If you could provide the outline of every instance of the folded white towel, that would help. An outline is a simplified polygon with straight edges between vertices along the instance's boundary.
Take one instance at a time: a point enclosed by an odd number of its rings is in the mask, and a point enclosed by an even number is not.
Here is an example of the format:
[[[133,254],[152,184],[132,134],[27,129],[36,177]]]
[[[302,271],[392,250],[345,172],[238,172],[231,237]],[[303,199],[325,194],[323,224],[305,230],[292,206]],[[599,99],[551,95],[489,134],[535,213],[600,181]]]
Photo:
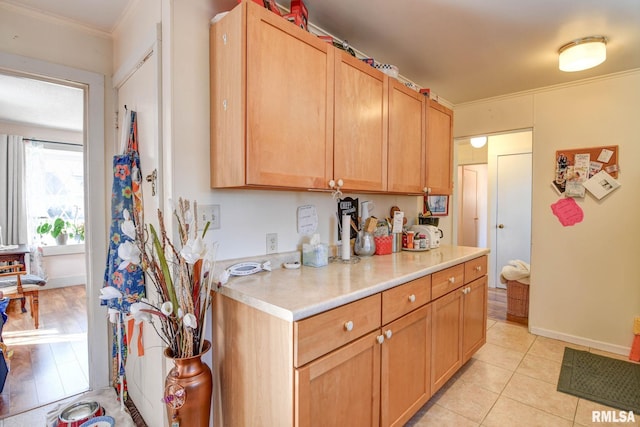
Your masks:
[[[530,284],[530,265],[522,260],[510,260],[508,265],[504,266],[501,271],[500,279],[501,283],[507,283],[508,280],[514,280],[524,284]]]

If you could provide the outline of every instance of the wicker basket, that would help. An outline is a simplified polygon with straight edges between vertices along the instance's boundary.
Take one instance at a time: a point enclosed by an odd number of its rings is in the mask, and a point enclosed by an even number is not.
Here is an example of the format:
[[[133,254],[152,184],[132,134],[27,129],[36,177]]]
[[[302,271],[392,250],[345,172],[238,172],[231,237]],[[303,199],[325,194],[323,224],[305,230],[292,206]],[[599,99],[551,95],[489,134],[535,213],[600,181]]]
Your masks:
[[[529,306],[529,285],[513,280],[509,280],[507,283],[507,314],[513,316],[523,318],[528,318]]]

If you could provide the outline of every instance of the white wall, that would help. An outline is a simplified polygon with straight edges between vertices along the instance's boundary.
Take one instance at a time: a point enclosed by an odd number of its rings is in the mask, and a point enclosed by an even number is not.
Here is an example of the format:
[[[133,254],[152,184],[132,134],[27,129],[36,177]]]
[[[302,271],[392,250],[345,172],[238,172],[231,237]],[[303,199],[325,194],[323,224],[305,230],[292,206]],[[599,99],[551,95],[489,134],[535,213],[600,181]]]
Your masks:
[[[640,110],[640,71],[636,70],[576,84],[461,105],[455,108],[455,137],[533,127],[533,187],[531,285],[529,326],[532,332],[627,355],[633,338],[632,327],[633,318],[640,314],[640,287],[632,269],[637,261],[637,243],[640,227],[637,215],[640,211],[640,170],[634,166],[640,158],[640,146],[637,142],[640,126],[637,115]],[[599,202],[589,195],[577,201],[584,212],[584,221],[571,227],[562,227],[549,206],[559,198],[550,186],[554,171],[555,150],[619,144],[621,188]]]

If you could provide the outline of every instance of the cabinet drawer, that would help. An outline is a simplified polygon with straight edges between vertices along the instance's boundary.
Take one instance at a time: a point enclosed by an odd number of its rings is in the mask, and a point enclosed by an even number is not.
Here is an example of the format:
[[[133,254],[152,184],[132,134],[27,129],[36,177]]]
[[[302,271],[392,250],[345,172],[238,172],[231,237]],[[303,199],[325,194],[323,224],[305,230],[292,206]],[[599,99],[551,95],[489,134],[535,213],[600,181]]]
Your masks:
[[[487,256],[483,256],[464,263],[464,284],[469,283],[487,274]]]
[[[431,276],[428,275],[388,290],[382,293],[382,324],[385,325],[414,310],[429,302],[431,298]]]
[[[295,367],[299,367],[381,326],[381,295],[377,294],[294,323],[294,361]]]
[[[460,264],[432,274],[432,284],[431,289],[432,299],[436,299],[461,286],[464,284],[464,273],[465,269],[464,264]]]

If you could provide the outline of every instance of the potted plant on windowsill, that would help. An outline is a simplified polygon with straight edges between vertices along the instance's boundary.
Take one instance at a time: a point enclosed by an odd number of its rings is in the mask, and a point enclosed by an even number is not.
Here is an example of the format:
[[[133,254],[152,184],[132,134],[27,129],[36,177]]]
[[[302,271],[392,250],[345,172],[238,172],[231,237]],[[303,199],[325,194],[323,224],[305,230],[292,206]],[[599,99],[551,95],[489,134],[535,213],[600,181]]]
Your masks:
[[[57,245],[65,245],[71,228],[71,223],[64,221],[62,218],[58,217],[52,223],[48,221],[43,222],[38,226],[36,230],[38,234],[43,235],[49,233],[55,240]]]

